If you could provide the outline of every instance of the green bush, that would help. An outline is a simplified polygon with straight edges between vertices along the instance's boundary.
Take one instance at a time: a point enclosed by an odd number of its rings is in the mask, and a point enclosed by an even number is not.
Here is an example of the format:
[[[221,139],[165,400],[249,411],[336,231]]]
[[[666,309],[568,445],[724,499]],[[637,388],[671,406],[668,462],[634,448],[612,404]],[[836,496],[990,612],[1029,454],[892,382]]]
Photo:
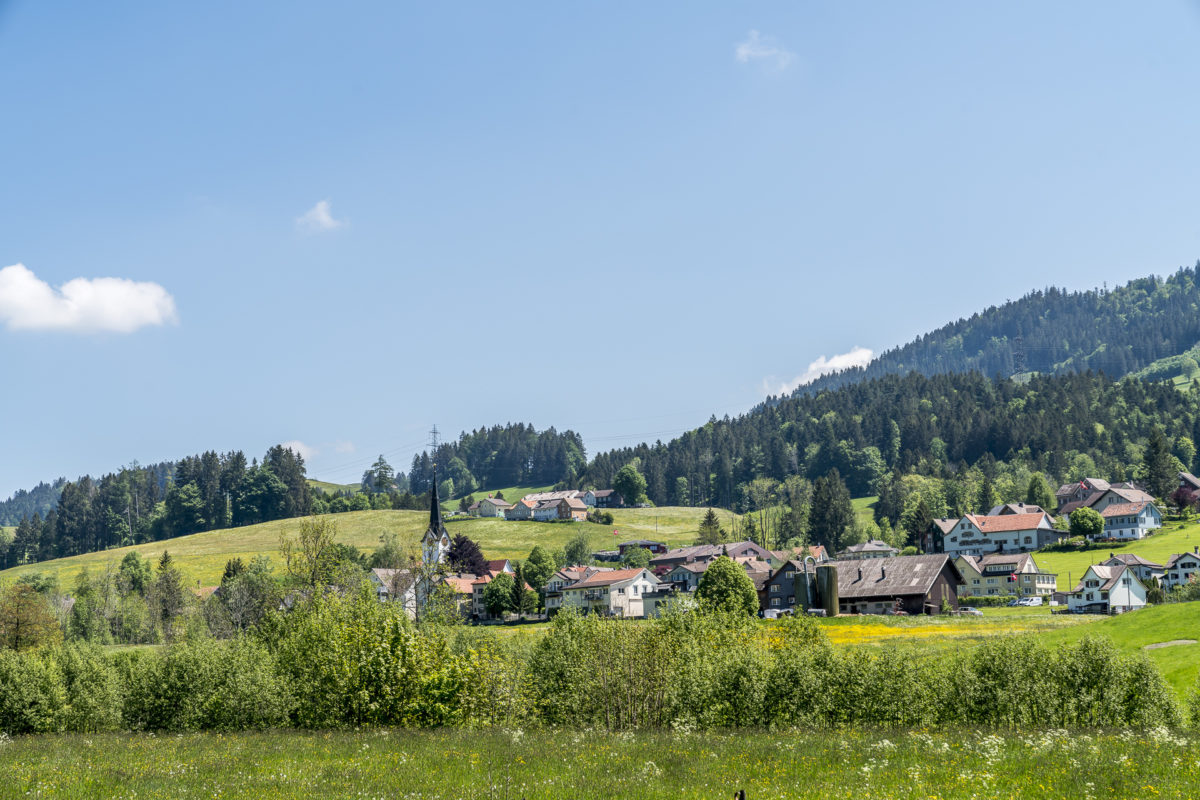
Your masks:
[[[58,732],[66,728],[68,698],[60,667],[49,651],[30,651],[24,652],[0,651],[0,732],[12,734]]]
[[[75,732],[97,732],[115,730],[121,728],[124,685],[114,664],[97,645],[78,643],[59,648],[58,654],[67,704],[64,723],[64,729]]]

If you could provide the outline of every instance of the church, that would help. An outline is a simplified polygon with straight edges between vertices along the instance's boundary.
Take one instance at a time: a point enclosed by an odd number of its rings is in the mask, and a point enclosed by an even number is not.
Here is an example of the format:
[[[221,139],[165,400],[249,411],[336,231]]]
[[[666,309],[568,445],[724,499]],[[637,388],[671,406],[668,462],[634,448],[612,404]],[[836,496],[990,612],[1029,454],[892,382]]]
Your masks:
[[[428,567],[432,567],[446,563],[450,548],[450,539],[444,525],[441,515],[437,481],[435,472],[431,494],[431,502],[429,526],[422,539],[422,551],[423,563]]]

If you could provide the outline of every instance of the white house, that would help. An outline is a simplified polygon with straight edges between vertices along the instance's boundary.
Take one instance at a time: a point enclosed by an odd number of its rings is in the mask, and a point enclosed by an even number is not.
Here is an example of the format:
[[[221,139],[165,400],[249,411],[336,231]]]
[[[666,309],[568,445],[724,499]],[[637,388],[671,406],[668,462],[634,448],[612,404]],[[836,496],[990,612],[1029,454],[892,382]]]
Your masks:
[[[556,571],[547,582],[545,588],[544,603],[548,616],[554,614],[561,608],[563,600],[563,591],[566,587],[574,584],[592,575],[602,572],[611,572],[612,568],[579,565],[562,568]]]
[[[944,552],[953,558],[959,555],[984,555],[997,552],[1023,552],[1035,550],[1060,538],[1062,534],[1055,530],[1048,514],[1043,513],[1012,514],[993,516],[969,514],[961,518],[943,537]]]
[[[1138,540],[1146,537],[1163,524],[1161,514],[1153,503],[1143,501],[1134,503],[1110,503],[1099,512],[1104,521],[1104,528],[1099,538],[1111,539]]]
[[[505,513],[512,505],[503,500],[489,497],[479,501],[478,514],[481,517],[502,517]]]
[[[1154,498],[1149,494],[1139,489],[1126,486],[1115,486],[1086,501],[1086,505],[1103,514],[1106,509],[1113,505],[1144,503],[1153,504]]]
[[[1144,607],[1147,602],[1147,590],[1132,569],[1122,564],[1115,566],[1091,565],[1084,574],[1079,584],[1068,595],[1068,607],[1073,612],[1103,613],[1110,614],[1120,613]]]
[[[837,560],[858,560],[872,558],[891,558],[899,555],[899,550],[883,541],[873,539],[864,543],[852,545],[836,554]]]
[[[546,500],[540,501],[532,508],[532,520],[544,522],[551,521],[559,518],[559,500],[551,500]]]
[[[959,596],[982,596],[1019,595],[1023,597],[1048,596],[1055,591],[1057,574],[1042,572],[1030,554],[1014,552],[981,556],[960,555],[954,559],[954,564],[963,575],[964,583],[957,588]]]
[[[1196,548],[1192,553],[1174,554],[1168,559],[1162,581],[1162,588],[1169,589],[1185,585],[1191,580],[1200,580],[1200,548]]]
[[[401,602],[405,611],[410,618],[415,618],[417,607],[417,587],[414,573],[407,569],[396,569],[374,568],[369,574],[369,579],[376,593],[378,600],[382,602]]]
[[[644,617],[644,595],[659,588],[659,582],[648,569],[632,568],[598,573],[563,588],[563,606],[571,606],[585,613],[595,613],[630,618]]]

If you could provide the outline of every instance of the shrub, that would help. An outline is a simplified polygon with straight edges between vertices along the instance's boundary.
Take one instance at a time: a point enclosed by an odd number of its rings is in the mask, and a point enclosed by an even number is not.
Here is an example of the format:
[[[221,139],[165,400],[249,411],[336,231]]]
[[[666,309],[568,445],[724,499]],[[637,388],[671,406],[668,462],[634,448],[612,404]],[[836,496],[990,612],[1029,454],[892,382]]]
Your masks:
[[[67,706],[65,710],[64,729],[75,732],[97,732],[115,730],[121,727],[124,685],[113,663],[97,645],[79,643],[65,646],[58,651],[58,659],[62,674]]]
[[[65,729],[68,698],[61,669],[48,651],[19,653],[0,651],[0,732],[11,734],[56,732]]]

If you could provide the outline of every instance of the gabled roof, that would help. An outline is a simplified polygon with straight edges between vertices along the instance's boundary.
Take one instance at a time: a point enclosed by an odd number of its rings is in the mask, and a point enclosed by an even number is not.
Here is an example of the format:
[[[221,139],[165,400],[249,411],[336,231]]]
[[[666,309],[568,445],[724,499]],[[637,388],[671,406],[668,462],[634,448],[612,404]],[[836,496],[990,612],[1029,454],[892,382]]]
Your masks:
[[[464,573],[445,576],[442,582],[451,587],[456,593],[470,595],[473,591],[472,586],[477,577],[471,574]]]
[[[487,497],[477,502],[480,504],[486,502],[496,506],[499,508],[511,508],[513,504],[511,504],[504,500],[491,497]]]
[[[396,589],[405,593],[415,582],[415,576],[411,570],[404,569],[373,568],[371,572],[374,578],[389,591]]]
[[[615,490],[611,489],[604,489],[602,490],[593,490],[593,495],[598,498],[603,497],[608,497],[615,494]]]
[[[1152,562],[1138,555],[1131,553],[1123,553],[1121,554],[1110,554],[1110,557],[1104,561],[1100,562],[1103,565],[1108,566],[1118,564],[1124,564],[1128,566],[1139,566],[1154,569],[1164,569],[1163,565]]]
[[[615,570],[594,574],[567,588],[589,588],[609,585],[633,579],[645,572],[650,572],[641,568],[628,568],[630,569]]]
[[[995,516],[977,515],[968,514],[965,518],[974,524],[984,533],[995,533],[1037,529],[1042,526],[1044,519],[1049,526],[1048,515],[1043,513],[1017,514]]]
[[[801,559],[805,554],[807,548],[807,555],[811,555],[814,559],[820,562],[828,560],[828,553],[823,545],[808,545],[807,547],[803,546],[798,546],[787,549],[769,551],[772,556],[781,561],[785,561],[795,559]]]
[[[634,546],[654,545],[665,546],[665,543],[657,541],[641,539],[637,539],[621,542],[619,546],[623,547]]]
[[[898,550],[885,542],[880,540],[873,539],[866,542],[849,546],[842,552],[851,553],[898,552]]]
[[[990,568],[994,568],[999,565],[1011,565],[1011,570],[1017,572],[1024,572],[1027,566],[1032,565],[1035,572],[1041,572],[1030,553],[991,553],[981,556],[963,555],[959,557],[974,569],[981,574]]]
[[[1090,566],[1077,586],[1070,593],[1075,594],[1085,591],[1084,582],[1089,571],[1103,582],[1097,590],[1104,591],[1111,589],[1129,568],[1123,564],[1117,565],[1094,565]],[[1138,580],[1135,574],[1131,571],[1134,580]]]
[[[944,534],[948,534],[952,532],[954,528],[959,522],[959,518],[935,518],[933,521],[934,525]]]
[[[1103,479],[1085,478],[1080,481],[1061,485],[1055,496],[1061,496],[1073,493],[1078,488],[1082,485],[1084,488],[1102,492],[1110,488],[1111,484]]]
[[[1147,501],[1129,503],[1113,503],[1100,512],[1102,517],[1112,517],[1134,515],[1139,514],[1148,506],[1153,506]]]
[[[987,516],[996,516],[1008,514],[1037,513],[1045,513],[1045,510],[1039,506],[1033,504],[1017,503],[1005,503],[992,508],[987,512]]]
[[[727,553],[732,557],[748,553],[752,553],[764,558],[770,556],[770,552],[750,540],[732,543],[711,545],[694,545],[670,550],[666,553],[657,555],[651,560],[651,564],[677,560],[707,559],[715,558]]]
[[[534,510],[557,509],[560,499],[546,499],[538,501],[534,507]]]
[[[1195,489],[1200,489],[1200,479],[1191,473],[1187,472],[1180,472],[1179,477],[1181,481],[1187,483]]]
[[[508,559],[493,559],[485,562],[487,568],[489,572],[497,573],[503,571],[510,571],[510,563]]]
[[[563,498],[559,503],[566,503],[568,507],[574,510],[585,510],[589,507],[582,501],[575,497],[571,497],[567,498]]]
[[[924,595],[928,593],[944,568],[948,566],[959,583],[963,583],[961,573],[946,554],[931,554],[929,555],[906,556],[833,562],[838,570],[838,592],[840,598]]]
[[[1172,554],[1168,560],[1166,565],[1166,569],[1171,569],[1175,567],[1180,560],[1190,557],[1200,562],[1200,554],[1193,552],[1190,553]]]
[[[1112,487],[1088,504],[1090,505],[1102,498],[1105,494],[1110,493],[1114,494],[1130,503],[1145,502],[1153,503],[1154,499],[1153,496],[1139,489],[1133,488],[1122,488]]]

